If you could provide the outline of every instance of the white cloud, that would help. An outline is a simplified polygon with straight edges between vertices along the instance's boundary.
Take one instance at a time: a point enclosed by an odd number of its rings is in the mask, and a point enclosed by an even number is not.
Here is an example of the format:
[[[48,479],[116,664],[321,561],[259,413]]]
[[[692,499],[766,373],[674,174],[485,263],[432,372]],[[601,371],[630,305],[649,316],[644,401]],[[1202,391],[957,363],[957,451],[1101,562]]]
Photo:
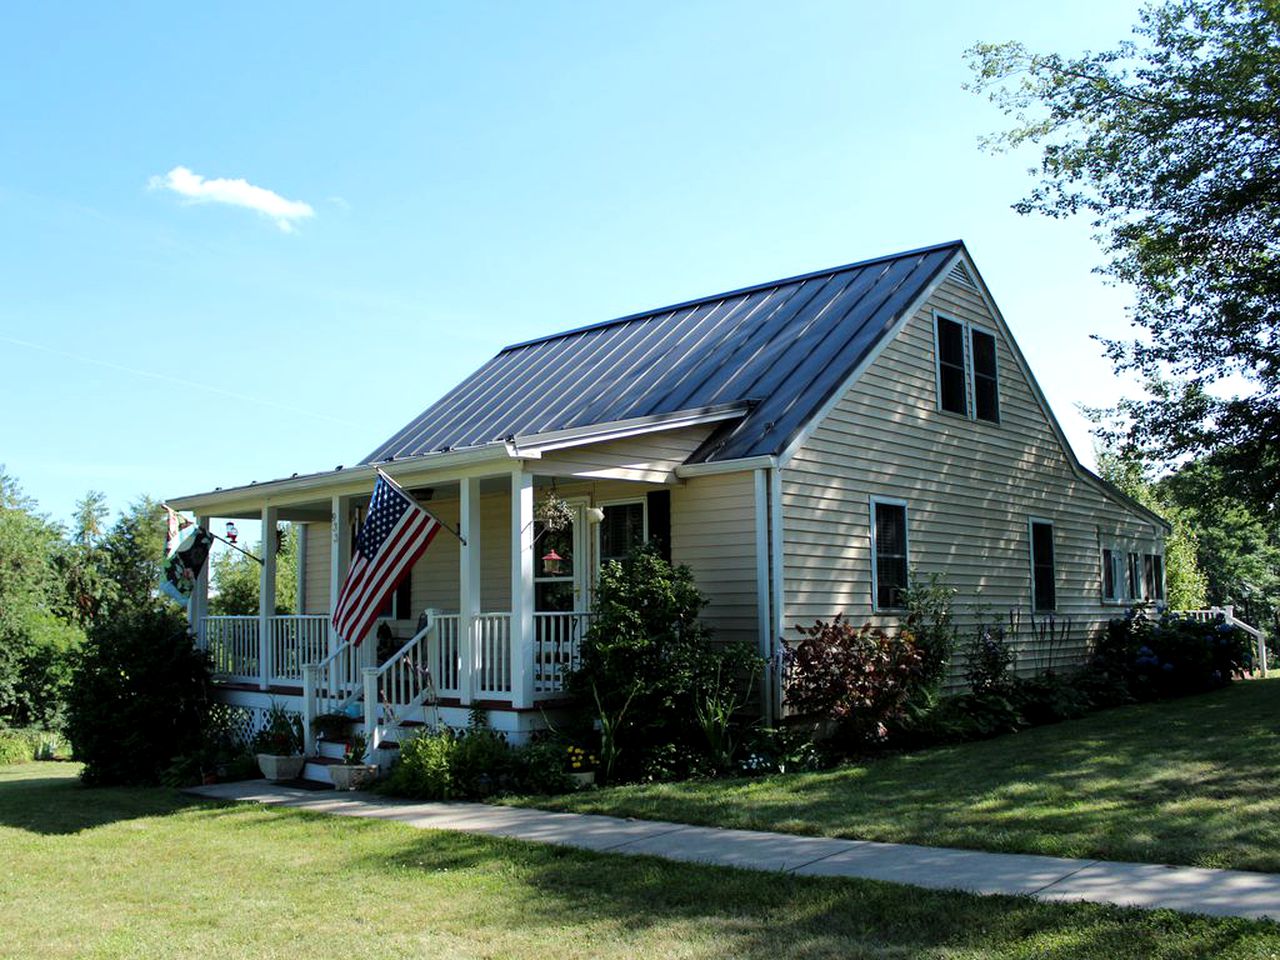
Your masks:
[[[242,207],[256,211],[274,220],[278,227],[285,232],[293,232],[296,221],[314,216],[314,209],[305,202],[286,199],[273,191],[254,185],[243,179],[207,179],[183,166],[177,166],[163,176],[153,176],[149,182],[150,189],[167,189],[195,203],[218,203]]]

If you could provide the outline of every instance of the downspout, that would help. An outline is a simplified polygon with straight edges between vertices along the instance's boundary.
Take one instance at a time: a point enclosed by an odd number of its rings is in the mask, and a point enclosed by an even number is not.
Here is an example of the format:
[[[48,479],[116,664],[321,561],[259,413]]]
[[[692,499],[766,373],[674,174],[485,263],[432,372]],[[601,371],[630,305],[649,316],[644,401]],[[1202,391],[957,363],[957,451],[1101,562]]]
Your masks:
[[[772,593],[771,576],[769,509],[769,471],[766,467],[753,470],[754,492],[754,514],[756,577],[756,594],[758,641],[757,652],[764,662],[759,685],[761,715],[766,726],[773,726],[775,721],[774,698],[774,671],[772,615],[771,597]]]
[[[771,595],[770,609],[772,686],[771,711],[774,716],[781,716],[783,699],[783,680],[781,639],[784,635],[785,615],[784,540],[782,498],[782,472],[780,467],[769,468],[769,496],[770,560],[769,564]]]

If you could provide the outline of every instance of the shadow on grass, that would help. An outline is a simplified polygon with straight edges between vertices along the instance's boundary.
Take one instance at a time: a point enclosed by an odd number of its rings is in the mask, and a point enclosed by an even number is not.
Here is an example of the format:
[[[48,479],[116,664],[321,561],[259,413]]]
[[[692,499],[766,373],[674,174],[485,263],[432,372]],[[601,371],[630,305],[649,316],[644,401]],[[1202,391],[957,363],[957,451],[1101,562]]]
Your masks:
[[[627,787],[548,801],[553,808],[759,829],[1005,851],[1280,871],[1280,800],[1272,789],[1280,768],[1280,734],[1272,717],[1280,713],[1280,682],[1248,682],[1209,695],[1102,712],[1086,718],[985,741],[932,749],[819,773],[783,775],[760,779]],[[521,803],[544,806],[532,797]]]
[[[389,856],[360,861],[359,866],[385,872],[390,867],[401,883],[412,883],[412,876],[502,874],[505,896],[503,910],[485,918],[489,924],[517,923],[532,929],[561,930],[569,923],[623,930],[629,935],[667,929],[716,930],[714,957],[930,957],[953,954],[989,956],[1025,955],[1046,958],[1223,957],[1254,941],[1280,947],[1280,933],[1268,925],[1236,920],[1208,920],[1166,912],[1150,913],[1084,904],[1047,904],[1020,897],[987,897],[917,889],[872,881],[807,878],[674,863],[650,858],[595,854],[459,835],[425,834]]]
[[[69,765],[49,764],[52,775],[39,775],[38,768],[46,764],[31,764],[16,770],[0,768],[0,825],[39,834],[56,835],[72,834],[117,822],[171,814],[191,807],[197,801],[171,790],[156,788],[124,787],[85,787]]]

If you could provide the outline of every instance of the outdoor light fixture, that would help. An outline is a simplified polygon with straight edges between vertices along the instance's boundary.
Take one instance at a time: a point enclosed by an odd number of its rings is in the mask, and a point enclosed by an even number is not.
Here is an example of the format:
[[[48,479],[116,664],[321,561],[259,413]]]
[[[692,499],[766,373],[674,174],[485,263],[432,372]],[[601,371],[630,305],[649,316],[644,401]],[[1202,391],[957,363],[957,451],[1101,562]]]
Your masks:
[[[564,558],[559,555],[553,548],[546,554],[542,557],[543,569],[544,574],[549,575],[556,575],[561,573],[561,563]]]
[[[599,507],[589,507],[586,511],[588,521],[592,524],[598,524],[602,522],[604,518],[604,510]]]
[[[226,540],[233,545],[236,543],[238,536],[238,531],[234,523],[229,520],[226,524]]]

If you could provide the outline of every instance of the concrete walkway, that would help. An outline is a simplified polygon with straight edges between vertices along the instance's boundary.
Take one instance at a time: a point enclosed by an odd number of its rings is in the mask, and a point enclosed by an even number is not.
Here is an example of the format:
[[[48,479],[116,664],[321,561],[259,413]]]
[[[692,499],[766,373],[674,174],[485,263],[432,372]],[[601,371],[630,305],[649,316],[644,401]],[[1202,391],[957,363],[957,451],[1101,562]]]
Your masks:
[[[862,878],[986,894],[1021,894],[1051,901],[1079,900],[1149,909],[1165,908],[1194,913],[1280,920],[1280,875],[1237,871],[995,853],[737,830],[467,803],[427,803],[400,801],[372,794],[319,792],[257,781],[195,787],[186,792],[211,799],[272,804],[319,813],[392,820],[420,828],[465,832],[621,854],[642,854],[673,860],[810,876]]]

